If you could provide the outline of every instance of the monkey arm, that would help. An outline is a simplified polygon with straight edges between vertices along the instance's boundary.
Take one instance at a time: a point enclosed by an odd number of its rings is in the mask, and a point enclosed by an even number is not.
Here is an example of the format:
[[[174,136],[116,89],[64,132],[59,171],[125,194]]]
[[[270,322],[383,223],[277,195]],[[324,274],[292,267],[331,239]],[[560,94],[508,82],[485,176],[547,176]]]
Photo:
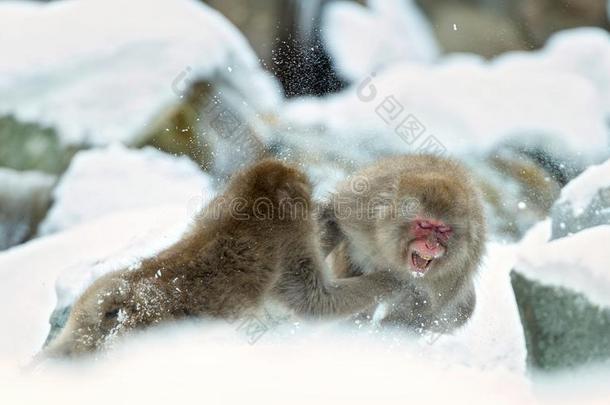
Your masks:
[[[317,245],[312,248],[303,250],[303,253],[284,263],[281,275],[274,288],[275,295],[286,305],[300,315],[316,318],[349,316],[364,311],[392,293],[399,281],[394,274],[388,271],[381,271],[357,277],[342,279],[329,279],[327,275],[329,273],[320,254],[316,253]]]
[[[323,203],[318,204],[316,212],[317,220],[320,231],[320,237],[323,257],[327,257],[336,247],[339,243],[345,239],[345,236],[339,225],[338,221],[335,215],[334,205],[331,200]]]
[[[406,327],[410,329],[418,329],[442,333],[449,333],[463,325],[470,319],[476,305],[476,295],[473,280],[465,280],[457,292],[446,292],[441,296],[447,298],[438,300],[423,292],[415,289],[405,289],[392,306],[392,310],[383,318],[382,323],[400,327]]]
[[[437,327],[439,332],[449,332],[462,326],[469,320],[473,313],[476,305],[476,295],[473,280],[467,280],[465,284],[453,300],[449,301],[443,306],[439,308],[440,318],[438,325],[432,325]]]

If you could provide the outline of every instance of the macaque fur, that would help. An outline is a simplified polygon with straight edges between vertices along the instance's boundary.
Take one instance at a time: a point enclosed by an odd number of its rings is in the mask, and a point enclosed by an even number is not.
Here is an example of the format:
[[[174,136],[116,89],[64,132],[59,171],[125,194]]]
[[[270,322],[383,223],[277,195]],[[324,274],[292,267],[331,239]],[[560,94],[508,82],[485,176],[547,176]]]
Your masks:
[[[374,315],[381,323],[422,331],[449,332],[465,323],[474,311],[476,300],[473,279],[480,264],[485,244],[485,223],[479,193],[467,169],[454,160],[428,155],[408,155],[384,159],[356,173],[338,187],[337,191],[321,209],[319,217],[325,254],[332,252],[331,260],[334,273],[339,277],[353,277],[389,270],[410,274],[412,277],[403,278],[394,295],[383,303],[380,312],[366,311],[360,315],[370,319]]]
[[[268,298],[278,302],[298,316],[320,318],[352,315],[373,306],[379,299],[389,295],[397,284],[392,272],[382,272],[349,279],[333,280],[323,258],[317,221],[313,213],[314,205],[311,200],[311,186],[305,175],[298,170],[277,161],[266,160],[240,172],[233,177],[223,193],[214,199],[195,219],[189,231],[176,243],[156,256],[143,260],[138,268],[120,270],[106,275],[95,281],[76,302],[65,327],[42,354],[51,357],[78,355],[104,348],[117,336],[164,322],[191,317],[218,319],[234,319],[260,307]]]

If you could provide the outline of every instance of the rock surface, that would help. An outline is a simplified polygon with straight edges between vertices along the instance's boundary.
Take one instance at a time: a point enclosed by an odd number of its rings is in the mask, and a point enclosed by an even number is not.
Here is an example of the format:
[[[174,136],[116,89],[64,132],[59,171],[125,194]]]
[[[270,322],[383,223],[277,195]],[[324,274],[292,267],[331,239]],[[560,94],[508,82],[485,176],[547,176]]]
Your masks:
[[[39,223],[45,215],[50,204],[52,189],[56,180],[55,176],[39,172],[21,172],[0,167],[0,251],[25,241],[35,234]]]

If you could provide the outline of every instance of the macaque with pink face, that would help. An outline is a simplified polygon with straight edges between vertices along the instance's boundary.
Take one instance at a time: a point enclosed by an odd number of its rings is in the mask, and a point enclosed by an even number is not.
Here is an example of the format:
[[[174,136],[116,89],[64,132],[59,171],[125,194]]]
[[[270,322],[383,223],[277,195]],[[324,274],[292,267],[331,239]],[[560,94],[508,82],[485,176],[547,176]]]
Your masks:
[[[320,222],[325,253],[332,253],[333,272],[340,277],[349,277],[389,270],[402,275],[402,282],[397,284],[394,295],[375,313],[378,317],[381,313],[382,322],[418,330],[451,331],[468,320],[474,309],[476,301],[473,279],[484,253],[485,231],[483,212],[478,190],[466,168],[456,161],[435,156],[413,155],[384,159],[356,173],[340,186],[331,199],[320,212]],[[372,316],[373,309],[363,315]]]

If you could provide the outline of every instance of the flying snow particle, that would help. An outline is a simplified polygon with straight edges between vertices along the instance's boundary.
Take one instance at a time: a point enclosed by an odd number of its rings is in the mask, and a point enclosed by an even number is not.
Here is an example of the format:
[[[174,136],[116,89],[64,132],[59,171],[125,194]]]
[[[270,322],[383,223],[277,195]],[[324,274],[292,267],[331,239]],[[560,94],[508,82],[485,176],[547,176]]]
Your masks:
[[[521,210],[523,210],[527,208],[527,206],[525,202],[522,201],[518,203],[518,208]]]

